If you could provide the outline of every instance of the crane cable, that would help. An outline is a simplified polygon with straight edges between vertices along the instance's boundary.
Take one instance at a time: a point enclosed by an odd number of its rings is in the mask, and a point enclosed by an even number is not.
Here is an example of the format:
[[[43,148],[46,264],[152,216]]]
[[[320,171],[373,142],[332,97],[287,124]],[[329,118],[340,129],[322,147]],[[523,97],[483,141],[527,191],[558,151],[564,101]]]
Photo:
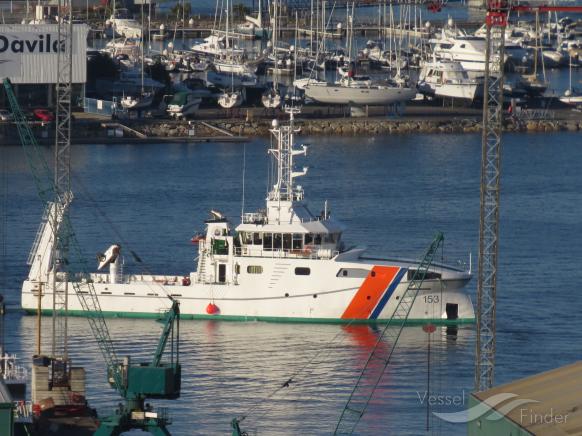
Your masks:
[[[343,325],[344,329],[340,330],[331,340],[301,367],[266,396],[257,401],[242,414],[238,416],[235,420],[238,424],[245,420],[261,406],[285,388],[289,388],[293,384],[295,384],[298,376],[307,371],[307,368],[315,362],[317,358],[325,352],[329,355],[332,350],[332,346],[338,337],[343,333],[345,328],[352,326],[357,321],[361,320],[357,318],[352,318],[350,321]],[[374,347],[377,347],[383,338],[383,332],[385,331],[386,327],[385,327],[376,340]],[[346,340],[347,336],[338,343],[340,344]],[[365,309],[362,307],[362,316]],[[262,414],[256,416],[258,417],[262,416]],[[376,385],[380,382],[378,381]],[[267,412],[266,410],[263,414]]]
[[[131,245],[123,236],[117,227],[100,206],[91,194],[77,174],[71,170],[71,174],[74,179],[76,184],[81,188],[80,191],[84,194],[88,201],[88,202],[106,223],[110,228],[114,235],[128,250],[134,260],[147,275],[155,276],[151,271],[148,265],[138,253],[131,249]],[[175,300],[172,296],[161,283],[154,281],[156,288],[161,289],[170,300]],[[151,282],[145,281],[143,282],[151,291],[156,290],[152,286]],[[162,301],[166,302],[166,298],[162,297],[155,293],[155,297]]]
[[[307,362],[282,382],[267,395],[261,399],[258,400],[242,414],[236,418],[237,422],[242,422],[245,420],[260,407],[283,389],[291,387],[292,384],[296,384],[296,378],[306,371],[308,367],[314,363],[324,352],[327,352],[327,356],[331,353],[334,342],[345,332],[344,329],[353,325],[357,321],[361,320],[357,318],[353,318],[348,322],[342,325],[343,328],[334,335],[332,339],[325,343],[323,348],[319,349]],[[341,344],[348,338],[345,335],[344,338],[337,344]],[[258,414],[257,418],[263,415]],[[268,412],[266,410],[263,414]]]

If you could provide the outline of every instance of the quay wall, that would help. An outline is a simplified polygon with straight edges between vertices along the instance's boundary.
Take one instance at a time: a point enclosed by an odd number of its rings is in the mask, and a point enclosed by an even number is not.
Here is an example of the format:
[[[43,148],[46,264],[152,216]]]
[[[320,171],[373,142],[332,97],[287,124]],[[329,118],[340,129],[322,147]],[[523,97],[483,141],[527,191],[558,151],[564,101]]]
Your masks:
[[[301,134],[306,135],[371,136],[385,134],[437,133],[476,133],[481,132],[481,123],[476,120],[412,120],[392,120],[368,118],[364,119],[337,118],[333,119],[305,120],[301,119],[296,120],[296,126],[301,129]],[[505,130],[511,132],[537,132],[578,131],[582,130],[582,119],[578,120],[533,120],[521,123],[509,123],[505,124]],[[249,122],[233,120],[215,120],[211,124],[234,135],[250,137],[257,136],[268,136],[271,125],[271,120],[262,120]],[[142,132],[149,137],[157,137],[188,136],[190,127],[185,123],[174,123],[162,122],[160,123],[149,123],[144,125],[132,124],[132,128]]]
[[[232,119],[217,119],[210,121],[189,121],[153,120],[121,120],[113,124],[97,120],[86,120],[73,122],[73,143],[82,143],[167,142],[178,141],[183,142],[220,141],[240,142],[253,137],[268,137],[271,126],[271,118],[252,121]],[[397,120],[382,118],[332,118],[330,119],[296,119],[296,126],[301,129],[301,134],[312,136],[322,135],[335,136],[370,136],[392,134],[442,134],[481,133],[481,123],[475,119],[449,120]],[[533,120],[518,123],[508,122],[505,126],[505,132],[515,132],[547,133],[563,131],[576,132],[582,131],[582,118],[565,120]],[[0,123],[0,141],[5,144],[19,145],[20,141],[15,128],[9,123]],[[40,144],[48,144],[54,143],[54,131],[52,127],[37,123],[33,128]]]

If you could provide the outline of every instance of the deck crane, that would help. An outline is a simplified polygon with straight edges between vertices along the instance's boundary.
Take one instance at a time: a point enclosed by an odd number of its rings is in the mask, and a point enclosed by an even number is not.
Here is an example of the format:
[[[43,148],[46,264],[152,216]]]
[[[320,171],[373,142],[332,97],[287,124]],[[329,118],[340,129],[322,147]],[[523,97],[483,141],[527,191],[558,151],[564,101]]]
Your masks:
[[[113,386],[125,401],[113,416],[102,419],[96,436],[115,435],[131,429],[143,429],[155,435],[164,435],[169,434],[165,426],[170,423],[166,413],[156,413],[151,410],[146,410],[145,403],[146,398],[159,399],[175,399],[179,397],[181,384],[181,366],[179,362],[179,302],[170,297],[171,306],[163,321],[163,330],[151,362],[132,364],[128,357],[120,359],[116,352],[90,275],[67,213],[73,195],[69,192],[60,192],[25,116],[19,105],[9,80],[4,78],[3,83],[28,163],[40,198],[47,204],[44,224],[51,227],[44,234],[58,235],[57,240],[67,240],[68,256],[66,262],[70,272],[64,276],[56,267],[46,272],[50,279],[59,280],[67,279],[72,284],[73,289],[86,313],[89,324],[106,364],[109,383]],[[162,362],[167,346],[170,340],[169,360]],[[57,293],[61,288],[54,289]]]
[[[481,391],[492,387],[495,361],[495,323],[499,229],[499,204],[501,168],[500,164],[503,126],[503,91],[505,30],[508,22],[509,12],[582,12],[582,6],[572,6],[520,5],[517,1],[507,0],[487,0],[485,74],[483,108],[482,153],[481,173],[480,220],[477,298],[477,324],[476,347],[475,390]]]

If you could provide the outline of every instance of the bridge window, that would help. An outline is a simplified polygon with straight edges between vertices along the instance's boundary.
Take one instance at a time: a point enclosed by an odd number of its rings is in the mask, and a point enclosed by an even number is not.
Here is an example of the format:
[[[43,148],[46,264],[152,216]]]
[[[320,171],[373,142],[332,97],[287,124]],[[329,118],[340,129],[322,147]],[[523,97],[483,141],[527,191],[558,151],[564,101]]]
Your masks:
[[[272,233],[264,233],[263,236],[263,249],[266,250],[272,250],[273,246],[273,240]]]
[[[281,249],[282,247],[282,235],[277,233],[276,233],[274,234],[273,235],[273,249]]]
[[[292,248],[292,234],[288,233],[284,234],[283,235],[283,249],[286,250],[291,250]]]
[[[263,267],[259,265],[251,265],[247,266],[247,273],[250,274],[262,274],[263,270]]]
[[[424,277],[424,280],[432,280],[439,279],[441,278],[441,274],[439,273],[427,271]],[[408,281],[412,280],[417,270],[410,269],[407,273],[407,279]],[[421,279],[420,274],[417,276],[417,280]]]
[[[261,245],[263,240],[262,235],[261,233],[256,232],[254,233],[253,234],[253,244],[256,245]]]
[[[248,245],[252,243],[251,234],[252,233],[246,232],[241,232],[241,240],[243,244]]]
[[[310,233],[306,234],[305,235],[305,245],[309,245],[313,244],[313,234],[308,234]]]
[[[335,244],[338,240],[338,234],[331,233],[331,234],[324,235],[324,242],[327,243],[331,243]]]
[[[302,275],[307,276],[305,275],[310,275],[310,268],[306,267],[296,267],[295,270],[295,275]]]
[[[303,243],[303,236],[302,234],[294,233],[293,236],[292,247],[294,250],[298,250],[302,249]]]

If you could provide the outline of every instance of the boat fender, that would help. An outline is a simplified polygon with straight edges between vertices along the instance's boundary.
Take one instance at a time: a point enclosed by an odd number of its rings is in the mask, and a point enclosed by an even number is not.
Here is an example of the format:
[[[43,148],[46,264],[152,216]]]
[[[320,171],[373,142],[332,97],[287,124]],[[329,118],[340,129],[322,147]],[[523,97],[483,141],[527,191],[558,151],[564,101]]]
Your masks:
[[[209,303],[206,308],[206,310],[207,314],[211,315],[215,315],[219,313],[220,311],[220,310],[217,305],[216,305],[213,303]]]
[[[186,276],[184,277],[183,277],[182,281],[182,285],[185,286],[190,286],[191,282],[190,278]]]

